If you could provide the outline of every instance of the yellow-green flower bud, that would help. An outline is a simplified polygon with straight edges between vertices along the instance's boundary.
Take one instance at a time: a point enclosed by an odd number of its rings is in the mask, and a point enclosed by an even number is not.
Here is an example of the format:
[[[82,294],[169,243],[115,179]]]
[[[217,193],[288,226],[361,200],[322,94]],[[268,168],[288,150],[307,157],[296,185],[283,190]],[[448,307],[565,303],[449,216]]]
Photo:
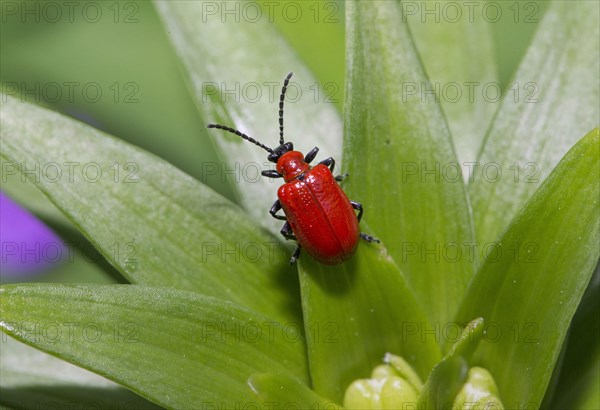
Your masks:
[[[384,360],[387,364],[377,366],[372,372],[370,379],[362,379],[354,381],[346,390],[343,403],[344,408],[349,409],[397,409],[409,404],[414,406],[418,401],[418,392],[421,386],[415,387],[412,383],[421,384],[420,380],[412,368],[401,357],[387,354]],[[413,383],[404,376],[406,374],[410,375]],[[397,365],[402,369],[398,372]],[[391,359],[393,357],[395,366]]]
[[[381,388],[376,384],[380,384],[380,380],[364,379],[360,379],[354,381],[347,389],[344,396],[343,407],[347,409],[363,409],[368,410],[377,408],[378,398],[378,392]]]
[[[503,410],[504,408],[501,401],[498,397],[499,395],[497,387],[491,374],[486,369],[479,367],[474,367],[469,369],[467,380],[457,395],[453,405],[453,409],[468,410],[484,409],[489,410]]]
[[[397,376],[393,376],[385,379],[385,381],[381,388],[380,397],[381,409],[399,409],[406,408],[408,405],[413,406],[417,404],[418,400],[418,393],[409,382]]]

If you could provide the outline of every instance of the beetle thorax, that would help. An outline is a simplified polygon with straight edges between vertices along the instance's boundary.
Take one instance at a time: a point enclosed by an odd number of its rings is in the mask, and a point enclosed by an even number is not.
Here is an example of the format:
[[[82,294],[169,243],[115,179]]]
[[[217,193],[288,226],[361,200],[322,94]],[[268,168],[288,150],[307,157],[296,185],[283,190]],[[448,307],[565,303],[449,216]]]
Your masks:
[[[283,155],[278,159],[276,167],[277,171],[283,176],[285,182],[289,182],[301,174],[305,172],[310,169],[310,165],[304,161],[304,157],[302,153],[298,151],[289,151]]]

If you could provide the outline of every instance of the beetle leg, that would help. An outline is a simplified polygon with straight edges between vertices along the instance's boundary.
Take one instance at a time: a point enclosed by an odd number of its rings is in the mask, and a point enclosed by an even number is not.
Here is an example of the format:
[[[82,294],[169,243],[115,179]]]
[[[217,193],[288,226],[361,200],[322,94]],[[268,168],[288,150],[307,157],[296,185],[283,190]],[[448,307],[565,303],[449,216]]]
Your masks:
[[[363,208],[361,203],[354,201],[350,201],[351,204],[354,209],[359,210],[359,213],[357,217],[359,222],[361,220],[363,212]],[[380,240],[370,235],[361,232],[359,235],[360,237],[368,242],[373,242],[380,243]]]
[[[363,208],[361,203],[354,201],[350,201],[351,204],[354,209],[359,211],[358,216],[357,216],[359,223],[361,220],[363,212]]]
[[[281,230],[280,233],[287,239],[297,240],[291,228],[291,225],[286,221]],[[292,265],[296,262],[300,255],[301,249],[300,245],[297,245],[297,246],[291,257],[290,261],[290,265]]]
[[[328,166],[332,172],[333,172],[335,165],[335,160],[331,157],[321,160],[319,164],[322,164]]]
[[[319,150],[319,148],[318,147],[314,147],[312,150],[307,153],[304,159],[305,162],[310,164],[310,162],[312,162],[316,156]]]
[[[292,240],[297,240],[295,234],[294,236],[290,223],[286,221],[282,228],[281,228],[280,232],[285,239]]]
[[[372,236],[361,232],[359,235],[360,237],[368,242],[373,242],[380,243],[380,240]]]
[[[261,173],[261,175],[269,178],[281,178],[284,177],[275,170],[263,170]]]
[[[277,219],[282,220],[286,220],[287,222],[287,218],[286,217],[281,215],[277,215],[277,212],[282,209],[279,199],[277,199],[273,204],[269,211],[272,216]]]
[[[337,176],[336,175],[334,179],[339,182],[342,182],[345,178],[349,176],[349,174],[347,173],[342,174]]]
[[[296,262],[300,255],[301,251],[301,247],[299,244],[293,253],[290,260],[290,265],[292,265]]]

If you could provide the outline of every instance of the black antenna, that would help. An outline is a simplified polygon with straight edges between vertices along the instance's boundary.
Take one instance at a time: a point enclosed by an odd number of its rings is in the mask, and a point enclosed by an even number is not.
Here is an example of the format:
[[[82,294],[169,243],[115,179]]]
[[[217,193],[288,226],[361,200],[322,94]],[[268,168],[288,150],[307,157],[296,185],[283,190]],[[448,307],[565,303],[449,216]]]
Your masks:
[[[267,152],[272,153],[273,149],[270,148],[241,132],[235,129],[230,127],[217,124],[208,124],[207,127],[210,128],[215,128],[224,130],[239,136],[244,139],[266,150]]]
[[[283,130],[284,130],[283,120],[283,116],[284,100],[285,95],[289,81],[293,74],[294,73],[290,72],[285,79],[283,84],[282,89],[280,96],[279,109],[279,121],[280,135],[280,139],[279,144],[282,145],[284,144]]]

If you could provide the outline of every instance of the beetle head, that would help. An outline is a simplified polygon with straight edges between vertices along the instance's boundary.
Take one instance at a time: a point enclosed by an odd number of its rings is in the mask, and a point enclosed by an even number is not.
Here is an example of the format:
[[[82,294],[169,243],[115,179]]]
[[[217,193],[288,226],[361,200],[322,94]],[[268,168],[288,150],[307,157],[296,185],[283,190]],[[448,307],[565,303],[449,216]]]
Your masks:
[[[282,155],[288,152],[293,150],[293,143],[291,142],[286,142],[275,149],[268,155],[268,159],[270,162],[277,163],[277,162]]]

